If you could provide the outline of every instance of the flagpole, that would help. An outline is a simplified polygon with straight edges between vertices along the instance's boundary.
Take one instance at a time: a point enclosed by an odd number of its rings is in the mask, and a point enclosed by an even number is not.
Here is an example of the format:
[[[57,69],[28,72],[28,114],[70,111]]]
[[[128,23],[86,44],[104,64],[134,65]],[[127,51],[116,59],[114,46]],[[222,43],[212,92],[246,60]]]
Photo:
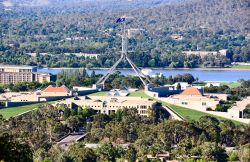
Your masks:
[[[128,53],[128,37],[126,29],[126,23],[125,18],[120,18],[115,22],[119,23],[123,23],[122,40],[122,53],[120,59],[110,68],[108,72],[99,79],[97,83],[92,86],[99,89],[99,88],[104,89],[104,84],[105,82],[108,78],[114,71],[118,65],[123,59],[125,64],[126,60],[131,66],[132,68],[138,76],[144,85],[146,90],[147,88],[148,90],[149,85],[153,84],[152,83],[148,77],[142,73],[138,67],[131,61],[127,55]]]

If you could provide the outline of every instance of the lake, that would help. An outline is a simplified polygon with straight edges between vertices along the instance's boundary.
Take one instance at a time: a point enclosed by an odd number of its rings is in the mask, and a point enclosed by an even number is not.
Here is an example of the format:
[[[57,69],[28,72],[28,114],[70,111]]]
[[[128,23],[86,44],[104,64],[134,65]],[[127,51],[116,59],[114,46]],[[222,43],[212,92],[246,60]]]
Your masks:
[[[240,79],[250,80],[250,70],[212,70],[188,69],[152,69],[151,73],[152,75],[161,73],[165,76],[181,74],[188,73],[192,74],[195,78],[198,77],[200,81],[226,81],[230,82],[239,80]],[[53,74],[57,74],[63,70],[61,69],[50,69],[44,68],[42,69],[38,69],[38,72],[47,72]],[[119,71],[124,75],[135,75],[135,72],[131,69],[121,69],[117,70]],[[97,69],[99,70],[94,70],[96,73],[97,74],[103,74],[107,72],[107,70],[103,70]],[[64,71],[69,71],[69,72],[77,70],[78,69],[64,69]],[[93,70],[87,70],[87,73],[90,74]]]

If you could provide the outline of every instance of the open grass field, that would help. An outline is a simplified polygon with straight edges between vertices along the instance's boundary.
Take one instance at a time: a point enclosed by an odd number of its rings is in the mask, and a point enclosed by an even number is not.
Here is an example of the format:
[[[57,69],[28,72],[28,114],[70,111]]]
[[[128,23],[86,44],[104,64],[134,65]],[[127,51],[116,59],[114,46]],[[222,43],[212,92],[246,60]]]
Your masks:
[[[232,68],[239,69],[250,69],[250,65],[243,65],[235,64],[237,65],[233,65]]]
[[[15,116],[19,114],[21,114],[25,112],[33,110],[38,108],[40,104],[32,104],[30,105],[21,106],[10,108],[8,108],[0,109],[0,114],[2,114],[5,119],[7,119],[11,117]]]
[[[229,120],[229,119],[214,115],[203,112],[198,111],[186,108],[179,106],[174,105],[163,102],[160,102],[164,105],[167,106],[174,111],[179,115],[183,117],[184,119],[189,120],[193,120],[197,121],[203,116],[209,116],[217,118],[219,120]],[[238,124],[243,124],[243,123],[233,120],[232,120],[235,124],[240,125]]]
[[[194,120],[198,120],[203,116],[211,116],[215,117],[220,120],[228,120],[228,119],[218,116],[213,115],[206,113],[194,110],[193,110],[186,108],[174,105],[170,105],[168,106],[180,115],[182,116],[186,119]],[[235,121],[237,123],[241,123],[236,121]]]
[[[230,87],[231,88],[235,88],[240,86],[242,84],[239,82],[222,82],[221,85],[226,85]]]
[[[41,103],[33,104],[22,106],[13,107],[0,109],[0,114],[2,114],[5,119],[9,119],[9,118],[23,113],[39,108],[40,105],[47,104],[52,104],[56,102],[54,101],[48,101],[50,102],[45,102]]]
[[[154,98],[153,99],[155,100],[162,103],[163,105],[167,106],[177,113],[179,115],[183,117],[184,119],[189,120],[193,120],[197,121],[203,116],[211,116],[217,118],[219,120],[228,120],[228,119],[218,116],[217,116],[202,112],[190,109],[178,106],[169,104],[158,100]],[[152,98],[150,97],[142,91],[138,91],[133,93],[132,92],[129,96],[139,97],[148,98]],[[237,121],[231,120],[236,124],[242,124],[242,123]]]
[[[129,95],[127,96],[132,97],[136,97],[149,98],[148,94],[147,96],[143,91],[138,91],[134,92],[129,93]]]
[[[105,91],[101,92],[98,92],[90,94],[89,96],[105,96],[109,93]]]
[[[149,98],[148,94],[147,96],[143,91],[138,91],[134,92],[129,93],[129,95],[127,96],[132,97],[138,97]],[[105,96],[109,93],[105,91],[103,92],[98,92],[90,94],[89,96]]]

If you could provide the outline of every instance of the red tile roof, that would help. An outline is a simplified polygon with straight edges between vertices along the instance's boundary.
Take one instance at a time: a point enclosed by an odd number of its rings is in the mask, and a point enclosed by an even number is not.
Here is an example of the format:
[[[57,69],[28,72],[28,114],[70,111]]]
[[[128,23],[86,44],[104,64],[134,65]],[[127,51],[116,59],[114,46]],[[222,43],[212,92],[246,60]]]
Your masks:
[[[183,95],[202,95],[202,93],[197,89],[199,88],[193,87],[188,87],[180,94]]]
[[[50,85],[44,90],[42,91],[45,92],[62,92],[69,93],[69,89],[65,86],[64,85],[60,87],[55,87],[51,85]]]

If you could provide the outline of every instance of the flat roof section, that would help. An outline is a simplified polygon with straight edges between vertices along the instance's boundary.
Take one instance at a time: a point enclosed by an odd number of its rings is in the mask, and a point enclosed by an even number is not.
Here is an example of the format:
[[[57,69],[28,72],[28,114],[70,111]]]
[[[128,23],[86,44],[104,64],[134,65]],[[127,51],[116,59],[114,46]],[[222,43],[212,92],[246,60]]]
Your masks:
[[[31,69],[38,68],[36,66],[32,66],[20,65],[0,65],[0,70],[1,68],[6,69],[11,69],[9,68],[14,69]]]

